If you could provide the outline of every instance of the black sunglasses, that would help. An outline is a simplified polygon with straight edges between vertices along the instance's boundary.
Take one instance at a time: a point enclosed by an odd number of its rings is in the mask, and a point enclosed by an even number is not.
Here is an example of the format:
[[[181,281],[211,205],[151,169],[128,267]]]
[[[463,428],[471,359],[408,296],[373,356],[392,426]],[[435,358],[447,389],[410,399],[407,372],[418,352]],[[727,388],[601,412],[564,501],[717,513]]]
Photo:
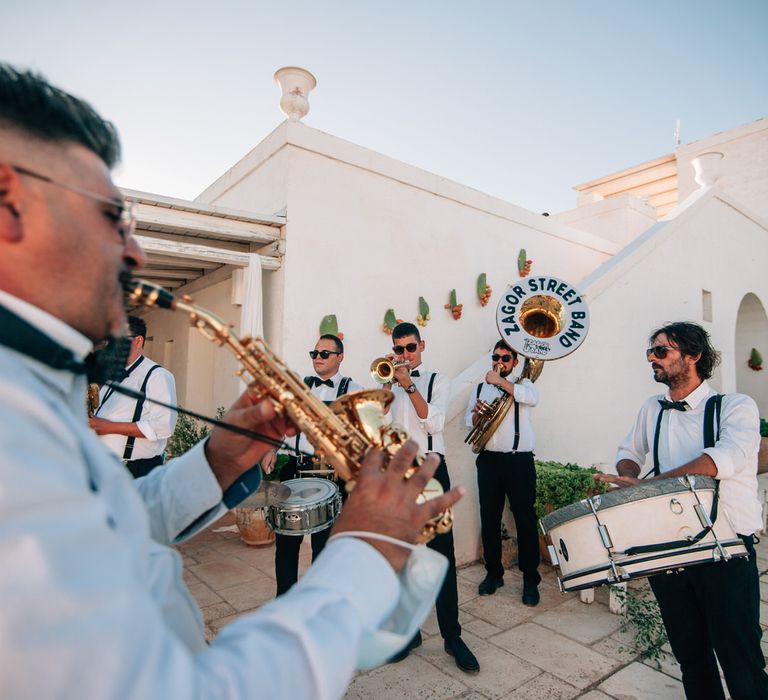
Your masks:
[[[394,345],[393,350],[395,354],[402,355],[406,350],[412,353],[416,351],[418,347],[418,343],[413,342],[407,344],[404,346]]]
[[[672,348],[668,346],[660,345],[656,345],[646,350],[646,357],[649,361],[652,354],[656,359],[664,359],[667,355]]]
[[[514,357],[510,354],[501,355],[497,354],[492,354],[491,358],[493,362],[508,362]]]
[[[318,356],[323,359],[328,359],[330,355],[339,355],[343,353],[336,351],[322,350],[320,351],[314,350],[309,351],[309,355],[314,361]]]

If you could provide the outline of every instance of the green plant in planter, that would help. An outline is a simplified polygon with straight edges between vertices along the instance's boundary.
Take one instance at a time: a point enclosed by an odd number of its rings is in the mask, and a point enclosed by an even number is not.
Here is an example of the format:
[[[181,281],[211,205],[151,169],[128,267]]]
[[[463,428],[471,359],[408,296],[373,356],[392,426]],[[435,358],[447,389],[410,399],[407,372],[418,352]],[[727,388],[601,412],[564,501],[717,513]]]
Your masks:
[[[761,437],[767,437],[768,439],[768,423],[765,419],[761,418],[760,421],[760,433]]]
[[[609,485],[593,481],[593,475],[601,472],[592,467],[583,468],[576,464],[568,463],[537,461],[536,465],[537,479],[535,508],[537,517],[542,518],[548,513],[581,500],[589,496],[605,492]]]
[[[655,662],[657,668],[661,668],[662,648],[668,640],[658,604],[648,585],[645,581],[640,588],[626,588],[619,586],[611,587],[624,610],[624,621],[620,631],[630,630],[634,632],[634,639],[635,649],[643,658],[647,658]],[[621,651],[631,651],[625,648],[620,648]]]

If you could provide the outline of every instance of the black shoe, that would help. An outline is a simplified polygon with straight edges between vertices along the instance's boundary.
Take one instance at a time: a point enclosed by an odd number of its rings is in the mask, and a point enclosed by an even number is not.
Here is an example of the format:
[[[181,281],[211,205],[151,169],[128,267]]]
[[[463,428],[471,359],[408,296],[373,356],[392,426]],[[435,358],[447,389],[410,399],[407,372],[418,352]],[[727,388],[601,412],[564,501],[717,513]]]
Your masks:
[[[422,644],[422,639],[421,632],[417,631],[416,635],[411,640],[402,650],[388,659],[386,663],[398,663],[407,658],[411,651],[421,646]]]
[[[478,591],[480,595],[491,595],[495,593],[497,589],[503,586],[504,582],[502,577],[495,577],[488,574],[483,581],[479,584]]]
[[[458,668],[467,673],[474,674],[478,673],[480,669],[479,663],[474,655],[468,648],[460,637],[455,637],[444,640],[444,648],[447,653],[455,658],[455,661]]]
[[[539,605],[540,597],[537,584],[524,584],[522,599],[524,605],[533,607]]]

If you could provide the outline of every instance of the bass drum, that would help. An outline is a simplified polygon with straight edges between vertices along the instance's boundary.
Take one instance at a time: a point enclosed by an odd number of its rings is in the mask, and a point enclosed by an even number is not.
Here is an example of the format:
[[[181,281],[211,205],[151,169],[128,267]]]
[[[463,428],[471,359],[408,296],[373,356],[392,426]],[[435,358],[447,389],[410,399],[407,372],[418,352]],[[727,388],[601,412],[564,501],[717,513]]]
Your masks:
[[[553,562],[560,570],[558,579],[561,590],[572,591],[639,578],[666,571],[673,571],[691,566],[748,555],[745,545],[718,504],[715,480],[710,477],[689,476],[650,482],[611,491],[562,508],[542,518],[539,526],[549,542],[549,552]]]

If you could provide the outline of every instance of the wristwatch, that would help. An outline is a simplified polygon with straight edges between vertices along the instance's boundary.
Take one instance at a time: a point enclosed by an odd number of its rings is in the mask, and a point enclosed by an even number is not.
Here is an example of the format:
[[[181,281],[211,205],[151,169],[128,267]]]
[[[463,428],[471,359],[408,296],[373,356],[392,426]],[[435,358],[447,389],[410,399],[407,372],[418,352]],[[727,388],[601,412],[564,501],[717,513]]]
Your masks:
[[[409,387],[405,388],[404,391],[409,394],[413,393],[417,390],[414,382]]]

